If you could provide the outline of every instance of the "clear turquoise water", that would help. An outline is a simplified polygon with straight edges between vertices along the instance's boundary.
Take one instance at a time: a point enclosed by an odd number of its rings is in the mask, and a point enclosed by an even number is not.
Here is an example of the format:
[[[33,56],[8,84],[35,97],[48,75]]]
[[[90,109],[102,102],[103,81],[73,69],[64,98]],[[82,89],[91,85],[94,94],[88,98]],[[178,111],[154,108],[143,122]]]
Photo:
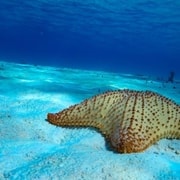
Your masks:
[[[123,154],[119,154],[112,151],[106,146],[105,140],[102,135],[93,129],[83,128],[77,128],[73,129],[58,127],[50,124],[46,121],[47,113],[52,112],[57,112],[94,95],[109,90],[122,89],[126,88],[140,90],[152,90],[172,99],[179,104],[180,102],[179,90],[180,83],[174,88],[174,84],[170,83],[165,84],[152,80],[146,77],[140,77],[129,74],[109,73],[101,71],[85,71],[74,69],[58,68],[10,63],[0,61],[0,126],[0,180],[20,180],[25,179],[30,180],[34,179],[47,180],[55,179],[80,180],[117,180],[121,179],[126,180],[132,180],[136,179],[141,180],[180,180],[180,144],[179,140],[170,140],[164,139],[156,143],[141,153]]]

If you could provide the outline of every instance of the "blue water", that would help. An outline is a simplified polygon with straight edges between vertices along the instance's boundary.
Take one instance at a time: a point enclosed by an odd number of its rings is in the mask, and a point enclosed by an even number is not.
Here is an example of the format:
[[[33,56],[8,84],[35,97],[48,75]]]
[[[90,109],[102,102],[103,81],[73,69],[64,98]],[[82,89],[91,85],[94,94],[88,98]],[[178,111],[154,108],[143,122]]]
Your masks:
[[[33,0],[29,1],[21,0],[0,0],[0,58],[6,61],[10,61],[33,64],[50,65],[55,66],[86,69],[145,74],[154,75],[166,78],[170,71],[175,71],[175,78],[180,78],[180,7],[180,0],[98,0]]]

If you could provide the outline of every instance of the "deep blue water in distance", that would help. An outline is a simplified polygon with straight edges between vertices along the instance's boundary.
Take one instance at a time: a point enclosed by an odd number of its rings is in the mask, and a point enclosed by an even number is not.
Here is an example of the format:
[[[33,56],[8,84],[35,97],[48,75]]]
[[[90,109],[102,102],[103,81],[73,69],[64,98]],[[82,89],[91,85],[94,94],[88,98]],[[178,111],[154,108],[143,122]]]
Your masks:
[[[86,0],[9,0],[0,0],[0,58],[9,61],[45,65],[85,69],[112,71],[112,72],[133,73],[155,75],[163,77],[167,77],[170,71],[175,71],[176,77],[180,78],[180,1],[178,0]]]

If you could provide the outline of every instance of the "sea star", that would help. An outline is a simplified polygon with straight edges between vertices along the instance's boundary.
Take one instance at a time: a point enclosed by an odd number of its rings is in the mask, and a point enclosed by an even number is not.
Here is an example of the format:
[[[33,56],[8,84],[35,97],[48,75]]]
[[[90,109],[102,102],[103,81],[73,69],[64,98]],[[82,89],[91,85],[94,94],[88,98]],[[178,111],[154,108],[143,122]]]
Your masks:
[[[94,127],[100,130],[101,133],[103,134],[114,150],[120,153],[125,153],[140,152],[144,150],[151,145],[157,141],[162,138],[173,138],[180,139],[180,106],[171,100],[156,93],[149,91],[121,90],[117,90],[104,93],[93,97],[80,103],[70,107],[58,113],[53,114],[48,112],[47,120],[52,124],[59,126],[71,126]]]

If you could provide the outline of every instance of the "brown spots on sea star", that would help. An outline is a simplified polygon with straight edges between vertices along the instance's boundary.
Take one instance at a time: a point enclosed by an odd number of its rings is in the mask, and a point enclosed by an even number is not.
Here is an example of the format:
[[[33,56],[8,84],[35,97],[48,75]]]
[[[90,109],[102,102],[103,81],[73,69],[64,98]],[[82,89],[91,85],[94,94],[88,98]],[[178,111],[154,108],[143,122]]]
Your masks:
[[[125,153],[138,152],[142,151],[151,145],[155,142],[162,138],[180,138],[180,106],[171,100],[156,93],[148,91],[143,92],[139,91],[127,90],[121,90],[117,91],[112,91],[98,95],[86,100],[81,103],[70,107],[58,113],[53,114],[49,113],[47,116],[48,121],[52,124],[59,126],[69,126],[90,127],[94,127],[100,130],[100,131],[105,137],[109,142],[114,150],[121,153]]]

